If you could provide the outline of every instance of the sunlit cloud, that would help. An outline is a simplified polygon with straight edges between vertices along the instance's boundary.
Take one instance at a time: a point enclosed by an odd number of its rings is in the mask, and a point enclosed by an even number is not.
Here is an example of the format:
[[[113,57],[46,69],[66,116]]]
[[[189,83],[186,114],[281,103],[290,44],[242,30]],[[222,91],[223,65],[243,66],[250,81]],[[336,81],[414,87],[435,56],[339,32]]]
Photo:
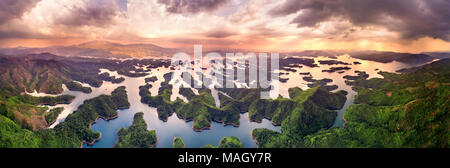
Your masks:
[[[414,0],[376,1],[362,0],[350,7],[347,0],[326,1],[322,0],[308,0],[302,1],[282,0],[173,0],[169,1],[163,0],[83,0],[79,1],[65,0],[52,0],[28,1],[28,3],[10,3],[6,0],[2,6],[18,10],[1,10],[0,15],[0,47],[62,45],[70,45],[93,40],[104,40],[125,43],[150,43],[170,48],[188,48],[200,43],[207,47],[214,48],[233,48],[249,50],[284,51],[292,51],[316,49],[321,50],[326,49],[383,50],[409,52],[438,51],[450,51],[450,16],[444,9],[450,8],[450,2],[442,0]]]

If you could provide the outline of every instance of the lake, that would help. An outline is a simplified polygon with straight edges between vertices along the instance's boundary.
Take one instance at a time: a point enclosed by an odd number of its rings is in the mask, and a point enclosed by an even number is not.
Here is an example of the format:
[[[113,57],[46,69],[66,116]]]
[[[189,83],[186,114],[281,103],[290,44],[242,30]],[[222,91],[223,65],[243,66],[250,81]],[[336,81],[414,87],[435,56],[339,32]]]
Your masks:
[[[240,114],[240,127],[228,126],[224,126],[220,123],[212,122],[211,129],[200,132],[193,131],[192,126],[193,122],[186,122],[175,115],[170,116],[166,122],[159,120],[156,109],[140,102],[139,87],[146,84],[144,78],[155,76],[159,79],[154,82],[148,82],[154,86],[150,90],[152,96],[156,96],[161,83],[164,81],[163,75],[171,71],[169,68],[151,69],[148,76],[134,78],[121,75],[115,72],[101,68],[101,72],[108,72],[111,76],[122,77],[126,78],[122,83],[116,84],[109,82],[105,82],[98,88],[92,87],[92,93],[87,94],[82,92],[70,91],[63,85],[64,92],[60,94],[69,94],[77,97],[69,104],[62,104],[51,107],[64,107],[64,111],[58,116],[57,121],[49,127],[51,128],[63,121],[67,116],[78,108],[85,100],[93,98],[103,94],[110,94],[116,88],[120,86],[126,86],[130,108],[123,110],[118,110],[119,117],[115,119],[107,121],[99,118],[98,122],[92,125],[92,130],[101,132],[102,138],[93,145],[82,145],[86,148],[109,148],[113,147],[117,140],[117,136],[116,132],[122,127],[128,128],[132,122],[134,114],[138,112],[144,112],[144,118],[147,123],[149,129],[156,130],[158,142],[156,148],[167,148],[171,147],[173,137],[181,137],[187,147],[201,147],[208,144],[217,146],[221,138],[231,136],[236,136],[241,140],[245,147],[252,148],[257,147],[255,142],[251,139],[251,131],[255,128],[266,128],[281,132],[281,126],[273,126],[270,120],[264,119],[259,123],[249,121],[248,113]],[[347,108],[353,104],[353,100],[356,93],[344,81],[343,76],[348,75],[357,75],[354,70],[363,71],[369,74],[369,78],[382,77],[378,74],[379,70],[390,72],[394,72],[400,69],[417,66],[394,61],[389,63],[382,63],[357,59],[351,57],[347,55],[343,55],[336,58],[320,57],[315,57],[314,60],[319,67],[311,67],[305,66],[294,68],[297,72],[279,71],[284,73],[279,77],[290,79],[284,83],[280,83],[280,95],[287,98],[289,97],[288,92],[288,88],[298,87],[304,90],[308,89],[307,82],[302,79],[305,75],[300,75],[299,72],[309,72],[314,79],[319,79],[328,78],[334,80],[328,85],[337,85],[339,90],[345,90],[349,93],[343,109],[339,110],[335,121],[333,127],[342,127],[344,122],[342,117]],[[319,60],[337,60],[352,64],[350,65],[320,65]],[[335,73],[321,72],[332,67],[342,67],[345,66],[352,68],[341,73],[333,72]],[[178,93],[178,89],[174,86],[173,94],[170,99],[173,100],[178,97],[186,101],[188,100]],[[219,104],[217,91],[212,90],[213,95],[218,106]],[[35,96],[47,96],[49,95],[35,92],[27,94]],[[353,64],[353,62],[359,62],[362,64]],[[89,86],[88,84],[80,83],[84,86]]]

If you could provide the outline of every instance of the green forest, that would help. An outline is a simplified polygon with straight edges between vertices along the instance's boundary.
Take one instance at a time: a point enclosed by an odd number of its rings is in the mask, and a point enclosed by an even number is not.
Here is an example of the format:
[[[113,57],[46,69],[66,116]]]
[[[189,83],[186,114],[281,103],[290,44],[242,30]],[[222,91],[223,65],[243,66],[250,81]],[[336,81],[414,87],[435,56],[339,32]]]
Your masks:
[[[265,129],[255,129],[252,133],[259,147],[294,147],[323,148],[328,147],[361,148],[423,147],[448,147],[449,128],[450,86],[450,59],[435,62],[410,72],[402,74],[398,74],[379,72],[384,78],[375,78],[368,80],[365,73],[360,73],[358,77],[347,77],[348,81],[358,93],[355,98],[355,104],[350,107],[346,112],[344,116],[346,122],[343,128],[333,128],[323,127],[318,130],[306,132],[290,125],[286,120],[282,124],[282,133],[280,133]]]
[[[144,113],[143,112],[139,112],[134,115],[134,117],[132,125],[127,128],[122,127],[117,133],[118,134],[118,138],[117,142],[114,147],[119,148],[150,148],[156,145],[157,141],[156,132],[155,130],[147,130],[147,125],[143,117]],[[183,143],[182,140],[181,143]]]

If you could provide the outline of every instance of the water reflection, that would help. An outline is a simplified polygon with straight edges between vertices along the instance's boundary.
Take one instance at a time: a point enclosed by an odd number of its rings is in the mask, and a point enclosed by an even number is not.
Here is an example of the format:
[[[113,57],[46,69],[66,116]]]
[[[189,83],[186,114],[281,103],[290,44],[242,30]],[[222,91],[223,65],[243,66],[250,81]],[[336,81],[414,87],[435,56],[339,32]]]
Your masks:
[[[220,123],[212,122],[212,129],[199,132],[192,131],[192,122],[186,122],[174,115],[168,118],[167,123],[159,120],[157,114],[157,109],[141,103],[139,93],[139,87],[146,84],[144,79],[148,77],[156,76],[158,80],[154,82],[149,82],[153,86],[150,90],[152,96],[156,96],[161,84],[164,80],[163,75],[171,71],[169,68],[157,68],[150,71],[148,76],[135,78],[127,77],[106,69],[101,69],[100,73],[107,72],[112,76],[121,77],[126,78],[122,83],[116,84],[109,82],[104,82],[102,86],[98,88],[92,87],[92,93],[87,94],[80,92],[69,91],[65,86],[62,94],[68,94],[76,96],[71,104],[59,105],[54,107],[64,107],[64,111],[58,116],[57,121],[49,127],[51,128],[63,121],[67,116],[78,108],[85,100],[93,98],[103,94],[110,94],[116,88],[120,86],[125,86],[128,94],[128,99],[131,105],[129,109],[119,110],[119,117],[110,121],[106,121],[99,119],[97,123],[92,126],[93,131],[98,131],[102,133],[102,138],[92,146],[85,145],[82,147],[95,148],[110,148],[116,143],[117,137],[116,132],[122,127],[128,127],[132,124],[133,117],[136,112],[144,112],[144,118],[148,125],[148,129],[152,129],[156,130],[158,141],[157,147],[171,147],[173,137],[181,137],[184,141],[186,147],[201,147],[207,144],[218,145],[221,138],[228,136],[235,136],[241,139],[245,147],[256,147],[256,143],[251,138],[250,132],[255,128],[266,128],[278,131],[282,129],[278,126],[273,126],[269,120],[263,119],[262,123],[249,122],[248,113],[240,114],[240,127],[224,126]],[[357,75],[354,70],[363,71],[369,74],[369,78],[381,77],[376,69],[388,72],[394,72],[400,69],[419,65],[410,65],[395,61],[390,63],[382,63],[357,59],[351,57],[347,55],[343,55],[336,58],[320,57],[313,58],[320,67],[307,67],[307,66],[292,68],[298,72],[279,71],[286,73],[279,77],[290,79],[285,83],[280,83],[280,94],[284,97],[288,98],[288,88],[299,87],[304,90],[308,89],[307,82],[302,79],[306,75],[300,75],[299,72],[309,72],[314,79],[319,79],[328,78],[334,80],[329,85],[337,85],[339,90],[345,90],[349,93],[344,108],[338,111],[338,115],[333,126],[340,127],[344,124],[342,117],[346,109],[351,105],[356,94],[344,81],[343,76],[348,75]],[[338,66],[347,66],[353,69],[338,73],[330,73],[321,71]],[[337,60],[352,64],[350,65],[320,65],[319,60]],[[178,93],[178,89],[174,88],[171,100],[179,97],[183,99],[185,98]],[[29,94],[35,96],[48,96],[48,95],[34,92]],[[214,95],[217,105],[218,101],[217,92],[213,90]],[[197,75],[193,74],[194,79],[197,79]],[[359,62],[362,64],[353,64],[353,62]],[[82,83],[83,87],[90,85]]]

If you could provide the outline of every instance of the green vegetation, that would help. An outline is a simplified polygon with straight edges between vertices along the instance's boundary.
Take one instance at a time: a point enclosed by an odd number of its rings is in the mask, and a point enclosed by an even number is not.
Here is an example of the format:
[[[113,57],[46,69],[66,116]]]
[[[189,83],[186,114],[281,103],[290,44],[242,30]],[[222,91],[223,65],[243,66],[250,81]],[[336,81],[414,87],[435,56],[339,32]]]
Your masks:
[[[70,104],[75,97],[76,96],[68,95],[62,95],[53,97],[51,96],[36,97],[26,94],[22,95],[21,95],[10,97],[8,100],[8,102],[12,104],[22,104],[41,105],[48,105],[53,106],[59,104]]]
[[[1,116],[1,122],[5,122],[0,127],[0,132],[2,132],[2,137],[0,137],[0,144],[5,144],[5,147],[75,147],[79,148],[82,142],[91,143],[100,138],[100,132],[94,132],[90,129],[90,125],[99,117],[107,120],[115,118],[118,114],[116,110],[120,107],[117,105],[127,104],[128,100],[125,98],[116,98],[119,97],[127,96],[119,93],[125,93],[124,87],[118,87],[111,96],[107,95],[103,95],[87,100],[75,111],[66,118],[65,121],[59,124],[53,129],[38,130],[33,132],[23,129],[13,121],[8,118]],[[17,104],[16,100],[22,100],[16,97],[10,101]],[[115,100],[126,101],[125,102],[113,101]],[[42,114],[45,114],[46,107]],[[29,104],[26,106],[31,106],[37,108]]]
[[[225,137],[220,140],[218,148],[244,148],[244,146],[240,140],[239,138],[232,136],[230,137]]]
[[[123,127],[117,132],[118,136],[118,140],[115,146],[117,148],[148,148],[153,147],[156,145],[157,141],[156,132],[155,130],[150,130],[152,131],[147,130],[147,125],[143,117],[144,113],[143,112],[139,112],[134,115],[133,124],[127,129],[123,128]],[[183,143],[181,139],[180,139],[181,143]],[[174,143],[175,145],[175,141],[174,139]]]
[[[355,98],[356,104],[351,106],[344,115],[346,122],[344,128],[321,129],[302,136],[290,133],[286,133],[282,123],[282,133],[275,132],[265,129],[255,129],[252,134],[255,138],[259,147],[439,147],[448,148],[449,127],[450,87],[450,59],[435,62],[404,74],[394,74],[383,72],[379,72],[385,78],[381,79],[377,78],[367,80],[363,72],[358,75],[361,77],[347,77],[349,83],[351,83],[358,92]]]
[[[180,94],[186,97],[190,101],[187,103],[178,98],[174,101],[170,101],[170,96],[172,93],[172,87],[169,83],[172,73],[168,73],[164,75],[165,81],[161,83],[158,96],[150,96],[150,92],[148,90],[152,86],[148,84],[140,87],[141,102],[142,102],[158,109],[158,113],[159,119],[166,121],[169,116],[176,112],[177,116],[186,120],[187,121],[194,120],[193,129],[196,131],[201,131],[210,127],[212,121],[222,122],[225,125],[231,124],[230,125],[239,126],[239,116],[240,112],[244,112],[249,106],[245,107],[245,104],[249,104],[242,101],[237,101],[222,94],[219,94],[219,98],[224,101],[221,102],[222,106],[218,109],[209,89],[203,88],[198,90],[199,94],[197,95],[193,93],[191,89],[185,88],[180,88]],[[254,99],[254,97],[247,97],[247,99]]]
[[[2,115],[12,120],[16,119],[15,118],[15,117],[12,111],[8,110],[5,104],[0,104],[0,115]]]
[[[130,103],[128,101],[127,93],[125,89],[125,86],[121,86],[117,88],[111,93],[112,99],[112,100],[115,104],[118,109],[128,109],[130,107]]]
[[[216,107],[214,99],[211,94],[209,89],[202,88],[198,90],[199,94],[194,94],[191,89],[185,88],[180,89],[180,93],[190,101],[186,103],[179,99],[175,101],[170,101],[172,86],[168,84],[172,73],[164,74],[165,81],[161,85],[158,96],[150,96],[148,89],[152,86],[148,84],[140,87],[141,101],[158,109],[159,118],[164,121],[175,112],[177,116],[188,121],[193,119],[193,130],[200,131],[204,129],[208,129],[213,121],[221,122],[225,125],[229,124],[235,126],[239,126],[239,117],[241,112],[249,112],[250,119],[260,122],[265,117],[273,120],[274,125],[280,125],[283,120],[295,110],[307,111],[311,111],[307,117],[318,117],[326,119],[327,123],[321,122],[318,127],[330,126],[337,113],[330,110],[340,109],[346,101],[346,93],[342,91],[335,93],[330,93],[322,87],[303,92],[305,94],[300,94],[301,89],[297,88],[291,89],[292,94],[297,94],[298,99],[291,99],[279,98],[275,100],[271,100],[259,99],[262,89],[240,89],[236,88],[230,89],[219,89],[229,96],[219,93],[221,108]],[[315,111],[326,110],[324,114]],[[309,97],[308,94],[310,94],[310,99],[305,97]]]
[[[56,120],[58,116],[64,109],[63,107],[57,107],[52,109],[46,114],[45,115],[45,119],[48,125],[49,125],[53,124]]]
[[[25,94],[10,97],[5,100],[4,101],[0,100],[0,112],[5,116],[11,119],[24,128],[31,130],[37,130],[44,129],[49,126],[46,117],[48,108],[39,106],[37,105],[49,105],[53,106],[57,104],[69,104],[76,97],[69,95],[64,95],[53,97],[49,96],[41,97],[36,97]]]
[[[68,89],[72,91],[80,91],[84,93],[91,93],[92,91],[93,90],[89,87],[83,87],[80,83],[73,81],[69,81],[71,82],[66,82],[65,84]]]
[[[168,73],[164,75],[165,81],[161,83],[161,88],[160,86],[158,96],[151,96],[149,90],[152,86],[153,85],[147,84],[143,86],[140,86],[140,90],[141,102],[157,108],[158,116],[160,120],[167,121],[167,118],[173,114],[173,113],[182,101],[181,99],[177,99],[176,101],[172,102],[170,101],[170,97],[172,93],[172,85],[168,85],[171,78],[172,73]]]
[[[257,103],[250,106],[249,114],[251,119],[259,121],[264,117],[272,118],[272,122],[282,127],[282,133],[266,129],[255,129],[252,131],[252,135],[258,144],[259,147],[302,147],[301,142],[301,138],[306,135],[316,132],[321,129],[330,127],[333,123],[337,114],[334,110],[342,108],[346,100],[345,92],[341,91],[334,93],[329,92],[319,87],[314,88],[303,91],[299,88],[293,88],[289,89],[290,99],[279,98],[275,100],[259,100]]]
[[[208,144],[202,147],[203,148],[216,148],[216,147],[210,144]]]
[[[210,144],[208,144],[202,147],[203,148],[244,148],[244,146],[240,140],[240,139],[234,136],[230,136],[232,137],[225,137],[221,139],[218,146],[217,147]]]
[[[164,75],[165,81],[161,83],[158,96],[150,96],[150,92],[147,90],[152,86],[148,84],[140,87],[141,102],[157,108],[158,110],[158,118],[164,121],[176,111],[177,115],[182,118],[186,120],[194,120],[193,129],[197,131],[210,127],[211,121],[212,120],[210,112],[217,109],[213,98],[209,90],[205,89],[200,90],[198,95],[191,93],[192,96],[188,103],[183,102],[182,100],[178,98],[174,101],[170,101],[170,97],[172,93],[172,85],[169,85],[172,73],[168,73]],[[192,92],[189,88],[186,92]]]
[[[9,147],[7,148],[32,147],[40,147],[40,142],[41,144],[42,139],[37,136],[36,134],[29,130],[25,129],[23,129],[12,120],[2,115],[0,115],[0,148],[4,148]]]
[[[319,118],[323,120],[327,120],[327,122],[321,123],[319,127],[330,126],[322,124],[331,122],[337,114],[330,110],[336,110],[342,108],[346,100],[345,91],[340,91],[336,93],[331,93],[320,87],[313,88],[303,92],[300,88],[296,87],[297,88],[290,88],[289,92],[291,99],[282,98],[280,97],[274,100],[257,99],[249,106],[249,116],[251,120],[259,122],[264,118],[272,119],[272,122],[276,125],[281,125],[284,120],[294,113],[300,113],[294,115],[299,115],[306,120]],[[314,125],[310,125],[307,128],[305,124],[305,129],[311,129],[316,129]]]
[[[185,148],[185,145],[183,141],[180,137],[174,137],[172,145],[172,148]]]

